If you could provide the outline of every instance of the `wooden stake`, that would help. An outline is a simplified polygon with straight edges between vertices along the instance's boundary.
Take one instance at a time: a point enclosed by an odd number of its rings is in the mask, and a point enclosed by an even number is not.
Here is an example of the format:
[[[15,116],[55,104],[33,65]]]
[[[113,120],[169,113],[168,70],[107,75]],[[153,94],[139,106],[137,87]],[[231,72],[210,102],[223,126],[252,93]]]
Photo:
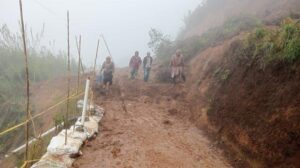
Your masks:
[[[96,52],[96,54],[94,62],[94,78],[96,77],[96,65],[98,54],[98,52],[100,40],[98,39],[97,47]],[[94,80],[95,80],[96,79],[94,79]]]
[[[26,104],[26,120],[28,121],[29,119],[29,108],[30,104],[29,93],[30,93],[29,86],[30,88],[29,81],[29,76],[28,63],[28,59],[27,52],[25,32],[24,23],[23,15],[22,0],[19,0],[20,11],[21,19],[22,34],[23,44],[25,60],[25,64],[26,82],[26,97],[27,95]],[[25,157],[25,161],[28,160],[28,156],[29,138],[29,121],[28,123],[27,121],[25,129],[26,145]]]
[[[81,59],[81,34],[79,37],[79,45],[76,37],[76,43],[78,54],[78,67],[77,82],[77,94],[79,93],[80,81],[80,73]]]
[[[66,113],[65,126],[65,145],[67,145],[67,137],[68,117],[69,109],[69,105],[70,99],[69,101],[70,95],[70,74],[71,76],[70,71],[70,48],[69,33],[69,11],[67,11],[67,25],[68,37],[67,41],[68,45],[68,76],[67,97],[67,109]]]
[[[112,57],[112,55],[109,48],[105,38],[104,35],[101,35],[102,38],[105,44],[107,50],[110,56]]]
[[[81,57],[81,35],[80,38],[80,49],[79,46],[78,41],[76,37],[75,36],[76,40],[76,45],[78,53],[79,54],[80,54],[80,58],[79,59],[82,72],[84,75],[84,70],[82,61]],[[79,53],[79,52],[80,52],[80,53]]]

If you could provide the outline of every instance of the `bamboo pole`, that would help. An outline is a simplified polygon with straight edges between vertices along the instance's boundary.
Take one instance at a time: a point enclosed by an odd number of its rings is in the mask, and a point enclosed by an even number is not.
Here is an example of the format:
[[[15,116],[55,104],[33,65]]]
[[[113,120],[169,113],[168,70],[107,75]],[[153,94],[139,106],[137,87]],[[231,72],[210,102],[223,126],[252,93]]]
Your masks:
[[[77,93],[79,93],[80,81],[80,73],[81,59],[81,34],[79,37],[79,45],[76,37],[76,43],[78,54],[78,67],[77,82]]]
[[[110,56],[112,57],[112,55],[109,48],[106,40],[103,34],[101,36],[103,40],[107,50]]]
[[[27,50],[26,43],[25,31],[24,24],[23,13],[22,0],[19,0],[20,12],[21,20],[22,34],[23,44],[25,60],[25,64],[26,82],[26,97],[27,95],[26,104],[26,119],[29,120],[29,106],[30,100],[29,95],[30,91],[29,89],[30,85],[29,80],[28,60]],[[27,122],[25,128],[26,146],[25,157],[25,161],[28,160],[28,149],[29,143],[28,145],[29,139],[29,122]]]
[[[70,46],[69,33],[70,35],[69,30],[69,11],[67,11],[67,27],[68,37],[67,41],[68,45],[68,81],[67,86],[68,84],[67,89],[67,109],[66,113],[65,126],[65,145],[67,145],[67,135],[68,119],[69,107],[70,99],[69,101],[70,93]]]
[[[98,56],[98,52],[100,40],[98,39],[96,51],[96,54],[94,62],[94,79],[95,81],[96,71],[96,65]]]
[[[81,34],[80,37],[80,49],[79,46],[78,42],[77,37],[75,37],[76,41],[76,45],[78,54],[80,54],[80,56],[79,60],[81,68],[83,75],[85,73],[84,70],[82,61],[81,56]],[[80,50],[80,53],[79,52]]]

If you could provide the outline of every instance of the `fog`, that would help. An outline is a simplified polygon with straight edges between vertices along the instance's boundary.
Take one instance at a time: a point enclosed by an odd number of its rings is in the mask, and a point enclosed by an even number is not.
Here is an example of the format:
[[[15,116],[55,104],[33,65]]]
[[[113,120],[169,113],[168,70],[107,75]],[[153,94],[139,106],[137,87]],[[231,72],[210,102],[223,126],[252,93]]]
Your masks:
[[[180,30],[184,26],[183,21],[184,16],[191,10],[194,10],[202,0],[23,0],[23,7],[25,23],[28,28],[32,28],[33,32],[40,32],[45,23],[45,33],[43,43],[49,46],[49,41],[55,41],[55,45],[50,47],[55,52],[62,50],[66,51],[67,47],[67,29],[66,14],[68,9],[70,13],[70,31],[71,51],[72,57],[77,57],[76,50],[75,36],[82,35],[82,54],[84,65],[91,66],[96,53],[96,49],[97,41],[101,33],[105,36],[115,62],[118,67],[126,66],[130,57],[132,56],[135,50],[139,50],[142,57],[150,50],[147,45],[149,40],[148,31],[152,28],[156,28],[174,39]],[[0,0],[0,24],[7,24],[10,29],[15,32],[19,31],[19,19],[20,21],[18,0]],[[96,65],[99,65],[108,54],[102,40],[100,46],[99,59]]]

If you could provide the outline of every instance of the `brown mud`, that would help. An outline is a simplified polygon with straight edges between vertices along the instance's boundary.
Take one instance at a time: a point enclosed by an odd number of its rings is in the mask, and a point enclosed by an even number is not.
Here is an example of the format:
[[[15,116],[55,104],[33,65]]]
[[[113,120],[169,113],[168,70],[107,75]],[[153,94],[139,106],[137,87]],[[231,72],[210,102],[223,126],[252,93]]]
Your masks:
[[[184,87],[180,85],[174,86],[168,84],[146,83],[140,80],[136,80],[132,81],[127,78],[127,74],[119,73],[116,78],[116,82],[108,96],[102,96],[98,94],[96,103],[100,104],[106,109],[106,113],[102,121],[100,135],[93,141],[88,143],[83,150],[83,155],[75,162],[74,167],[86,168],[107,167],[137,168],[149,167],[172,168],[199,167],[214,168],[231,167],[221,150],[217,148],[215,144],[211,143],[209,139],[203,131],[198,129],[195,125],[190,122],[188,117],[182,114],[187,112],[188,108],[184,100],[185,94]],[[123,104],[127,107],[124,110]]]

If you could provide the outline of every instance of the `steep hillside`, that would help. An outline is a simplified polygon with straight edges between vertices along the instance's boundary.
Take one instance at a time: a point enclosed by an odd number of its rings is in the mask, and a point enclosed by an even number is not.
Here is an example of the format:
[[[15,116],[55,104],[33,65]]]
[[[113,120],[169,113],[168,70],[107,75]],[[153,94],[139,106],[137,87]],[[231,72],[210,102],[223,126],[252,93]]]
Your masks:
[[[255,49],[246,47],[244,43],[247,39],[247,34],[242,34],[215,47],[207,49],[192,60],[189,66],[194,68],[189,72],[190,80],[189,78],[190,93],[188,97],[190,103],[192,101],[191,112],[191,118],[197,125],[208,128],[214,132],[236,153],[241,157],[247,160],[251,166],[284,167],[288,165],[295,167],[299,166],[300,136],[300,116],[299,112],[300,108],[299,80],[300,72],[300,62],[296,61],[292,63],[278,60],[262,65],[261,58],[265,56],[261,53],[255,56]]]
[[[231,156],[235,155],[237,159],[245,160],[250,167],[300,167],[300,112],[300,96],[299,92],[300,78],[300,32],[299,17],[300,1],[293,0],[287,1],[272,0],[260,1],[245,0],[241,1],[233,0],[222,1],[216,0],[208,0],[186,19],[186,28],[181,34],[176,41],[170,44],[166,43],[162,40],[157,52],[158,59],[162,62],[157,71],[157,80],[163,82],[168,81],[169,74],[165,66],[171,55],[177,49],[181,49],[186,59],[187,65],[186,72],[188,78],[184,89],[189,93],[185,97],[190,109],[180,115],[188,115],[193,122],[201,128],[205,128],[216,136],[220,144],[225,146]]]
[[[300,9],[300,1],[296,0],[207,0],[204,5],[200,6],[192,13],[185,18],[186,28],[178,38],[186,38],[191,37],[197,35],[201,35],[210,29],[216,27],[223,25],[227,20],[240,16],[246,15],[256,17],[269,24],[273,24],[277,22],[282,18],[289,16],[298,16]]]

